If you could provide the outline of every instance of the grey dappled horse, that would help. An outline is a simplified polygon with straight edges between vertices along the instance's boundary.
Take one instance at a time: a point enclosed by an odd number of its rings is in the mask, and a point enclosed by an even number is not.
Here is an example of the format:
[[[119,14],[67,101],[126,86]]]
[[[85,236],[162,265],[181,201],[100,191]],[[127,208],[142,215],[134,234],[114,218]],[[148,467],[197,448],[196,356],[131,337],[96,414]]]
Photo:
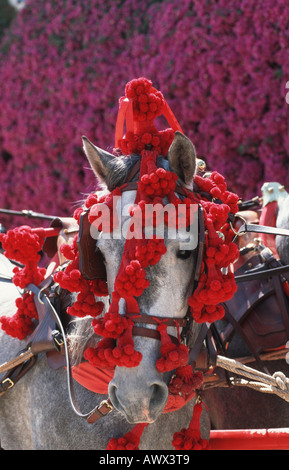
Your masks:
[[[235,387],[233,388],[218,388],[209,390],[204,393],[205,399],[210,409],[209,413],[211,418],[212,426],[217,429],[276,428],[285,427],[289,427],[289,404],[281,398],[253,390],[246,387],[242,388]],[[282,192],[277,195],[277,219],[276,224],[277,228],[289,228],[289,197],[283,187],[278,184],[277,187],[283,188]],[[233,358],[251,356],[251,353],[238,333],[235,332],[233,339],[228,350],[228,357]],[[289,236],[276,236],[275,240],[276,246],[280,259],[283,264],[289,264]],[[264,361],[264,365],[272,375],[275,371],[281,371],[289,378],[289,365],[284,358],[283,360]],[[219,331],[227,323],[223,322],[217,322]],[[257,363],[253,362],[247,366],[258,369]],[[258,237],[258,233],[254,236]]]
[[[172,449],[171,444],[173,433],[189,425],[192,415],[194,399],[178,411],[164,414],[161,413],[168,396],[167,384],[170,379],[170,373],[163,376],[157,371],[155,364],[160,354],[160,341],[138,336],[135,340],[135,349],[141,351],[143,358],[139,366],[134,368],[117,367],[110,388],[112,392],[111,398],[115,407],[114,411],[94,424],[90,424],[75,414],[70,405],[67,392],[66,375],[64,368],[53,370],[49,367],[45,356],[39,358],[36,364],[15,386],[0,398],[0,432],[1,446],[5,449],[105,449],[110,438],[124,436],[138,421],[151,423],[144,431],[141,441],[140,449]],[[192,252],[185,260],[178,256],[179,240],[166,240],[167,252],[156,266],[150,267],[147,271],[150,285],[138,299],[140,310],[150,315],[169,317],[182,317],[186,315],[190,283],[194,267],[194,257]],[[130,168],[131,160],[127,158],[117,158],[97,148],[84,138],[84,149],[90,163],[97,176],[110,190],[122,184]],[[164,165],[169,165],[178,175],[183,184],[188,184],[192,180],[195,169],[195,151],[188,139],[178,134],[175,138],[176,145],[172,144],[167,161],[161,160]],[[106,240],[100,235],[98,245],[104,257],[107,271],[108,287],[111,293],[122,256],[124,240]],[[90,326],[91,320],[84,319],[74,322],[70,327],[75,351],[74,356],[81,355],[87,339],[94,335]],[[15,311],[14,301],[20,294],[12,283],[0,279],[0,315],[12,315]],[[13,339],[0,330],[0,364],[13,358],[26,345],[17,339]],[[94,394],[75,383],[78,402],[82,413],[86,413],[107,397]],[[122,194],[121,205],[134,204],[135,191],[127,191]],[[0,274],[11,274],[11,263],[1,255],[0,262]],[[208,438],[209,428],[207,417],[203,411],[201,427],[203,438]],[[87,335],[82,342],[77,340],[77,335],[82,336],[84,330]],[[122,216],[122,223],[126,222],[127,216]],[[177,335],[174,327],[170,333]]]

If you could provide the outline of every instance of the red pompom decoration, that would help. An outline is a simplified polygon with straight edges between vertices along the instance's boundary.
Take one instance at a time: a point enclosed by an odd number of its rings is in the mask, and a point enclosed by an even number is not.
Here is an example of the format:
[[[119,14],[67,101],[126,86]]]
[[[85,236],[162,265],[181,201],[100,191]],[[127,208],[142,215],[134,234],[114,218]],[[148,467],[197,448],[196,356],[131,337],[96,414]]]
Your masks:
[[[181,431],[174,434],[172,444],[176,450],[207,450],[210,448],[208,440],[201,438],[200,427],[200,418],[202,411],[202,405],[198,402],[194,407],[193,417],[191,421],[188,429],[183,428]]]
[[[24,292],[23,297],[17,298],[15,302],[17,309],[16,313],[12,317],[4,316],[0,317],[1,328],[9,335],[20,340],[25,339],[28,335],[32,333],[36,323],[32,320],[38,320],[38,314],[33,299],[35,294],[25,293]]]
[[[94,279],[88,281],[90,291],[94,294],[99,297],[107,296],[108,294],[107,282],[105,280],[101,279]]]
[[[139,423],[129,432],[124,436],[117,439],[118,438],[111,438],[106,448],[106,450],[139,450],[140,439],[143,433],[144,429],[147,425],[147,423]]]
[[[96,317],[102,313],[105,304],[101,301],[96,301],[94,295],[90,292],[84,293],[80,292],[77,297],[77,299],[72,306],[67,308],[67,313],[73,316],[82,317],[89,315],[92,317]]]
[[[115,359],[115,365],[120,366],[129,367],[135,367],[139,365],[142,358],[142,354],[134,349],[134,343],[132,335],[133,322],[129,322],[127,327],[125,331],[118,341],[117,347],[113,351],[113,355]]]
[[[110,312],[106,312],[103,318],[93,320],[92,325],[95,333],[100,336],[113,338],[116,339],[120,337],[126,329],[128,325],[128,322],[126,318],[118,313],[119,312],[114,313],[109,311]]]
[[[161,258],[163,254],[165,254],[167,250],[163,239],[152,239],[146,240],[143,244],[139,243],[136,248],[135,253],[135,257],[140,263],[144,269],[150,265],[154,265],[158,263]]]
[[[134,296],[136,297],[141,295],[145,289],[149,286],[149,282],[146,278],[146,273],[138,260],[132,260],[124,269],[123,273],[117,276],[115,283],[115,290],[121,297],[125,298]]]
[[[166,170],[162,168],[158,168],[157,170],[148,174],[143,175],[140,180],[138,184],[140,191],[145,195],[151,197],[164,197],[173,191],[174,191],[178,177],[175,173]]]
[[[92,365],[96,367],[102,368],[113,369],[115,368],[115,361],[112,352],[115,347],[115,341],[111,338],[103,338],[98,344],[96,348],[91,347],[87,348],[84,352],[84,358]]]
[[[78,270],[79,265],[78,260],[78,254],[77,257],[66,267],[64,271],[59,271],[54,274],[54,281],[58,283],[62,288],[67,290],[70,292],[86,292],[88,288],[87,281],[83,277],[79,269]]]
[[[14,275],[13,278],[13,283],[22,289],[26,287],[29,284],[33,284],[37,286],[43,281],[46,272],[46,268],[40,268],[33,262],[28,264],[23,268],[15,267],[13,270]]]
[[[185,402],[189,396],[191,399],[194,395],[196,389],[200,388],[203,382],[203,374],[201,371],[193,372],[191,364],[186,366],[178,367],[175,374],[170,383],[168,387],[171,394],[178,395],[183,397]]]
[[[177,345],[172,342],[168,335],[167,331],[167,327],[165,324],[161,324],[156,328],[160,332],[161,338],[161,349],[160,349],[162,357],[156,361],[156,367],[158,371],[162,373],[166,371],[169,371],[181,366],[186,365],[189,358],[188,349],[185,345],[181,344]]]
[[[8,258],[19,262],[25,264],[33,261],[38,262],[40,259],[39,251],[41,250],[44,240],[44,236],[42,232],[38,234],[36,230],[28,226],[21,226],[8,231],[6,234],[0,234],[0,241],[2,244],[4,250],[4,255]]]

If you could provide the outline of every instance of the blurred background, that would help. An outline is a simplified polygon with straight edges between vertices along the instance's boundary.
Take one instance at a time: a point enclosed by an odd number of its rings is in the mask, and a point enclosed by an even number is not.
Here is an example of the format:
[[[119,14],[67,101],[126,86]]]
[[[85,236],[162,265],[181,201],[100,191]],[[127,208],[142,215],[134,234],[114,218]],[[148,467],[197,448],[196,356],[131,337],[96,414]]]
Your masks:
[[[132,79],[145,76],[162,92],[185,133],[194,142],[199,157],[205,159],[210,170],[217,170],[226,177],[229,188],[243,199],[258,195],[264,181],[278,181],[288,189],[289,161],[288,105],[286,101],[286,84],[289,79],[289,0],[236,0],[229,2],[225,0],[145,0],[0,0],[0,208],[18,210],[27,209],[59,216],[70,216],[84,196],[95,188],[95,179],[83,153],[81,138],[84,134],[99,147],[112,151],[119,99],[124,93],[125,84]],[[14,217],[0,215],[0,221],[9,228],[23,223],[36,224]]]

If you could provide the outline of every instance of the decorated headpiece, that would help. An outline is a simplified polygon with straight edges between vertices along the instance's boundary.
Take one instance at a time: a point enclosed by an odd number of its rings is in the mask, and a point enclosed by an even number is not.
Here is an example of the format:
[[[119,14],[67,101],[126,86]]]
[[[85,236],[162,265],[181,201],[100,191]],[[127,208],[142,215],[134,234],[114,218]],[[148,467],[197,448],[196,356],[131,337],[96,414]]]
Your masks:
[[[132,80],[125,86],[125,96],[121,97],[119,101],[119,111],[116,124],[115,139],[115,147],[120,149],[125,156],[134,153],[140,154],[145,149],[149,148],[156,151],[161,155],[166,156],[169,148],[174,138],[174,134],[176,130],[182,132],[181,128],[174,115],[164,98],[162,93],[152,86],[152,82],[144,77]],[[158,130],[155,123],[155,119],[162,115],[164,116],[171,127],[164,130]],[[126,124],[126,132],[124,136],[124,124]]]

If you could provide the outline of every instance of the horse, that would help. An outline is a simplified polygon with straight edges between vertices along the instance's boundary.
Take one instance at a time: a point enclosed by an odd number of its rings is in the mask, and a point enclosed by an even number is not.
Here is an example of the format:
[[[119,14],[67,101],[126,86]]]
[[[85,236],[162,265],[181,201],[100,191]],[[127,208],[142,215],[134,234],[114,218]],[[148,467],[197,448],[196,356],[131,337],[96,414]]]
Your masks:
[[[119,437],[132,430],[137,423],[147,423],[139,448],[147,450],[170,450],[172,438],[170,431],[187,427],[192,415],[196,397],[175,412],[163,413],[168,396],[168,384],[174,371],[161,373],[156,368],[156,361],[160,356],[160,342],[153,338],[135,336],[134,341],[136,350],[142,353],[142,360],[137,367],[117,367],[108,388],[110,399],[113,405],[113,411],[95,423],[89,423],[76,414],[69,403],[65,368],[61,367],[55,370],[48,366],[46,354],[40,354],[35,364],[21,380],[0,398],[0,433],[1,445],[4,449],[65,450],[105,450],[110,438]],[[196,268],[195,249],[184,253],[181,247],[181,239],[165,239],[166,251],[157,265],[148,267],[147,272],[150,285],[138,299],[140,311],[149,316],[172,318],[182,318],[186,315],[188,297],[190,293],[192,276]],[[132,162],[141,157],[117,157],[93,145],[88,139],[83,138],[84,150],[92,169],[105,190],[111,191],[123,184],[132,168]],[[158,157],[158,165],[176,173],[182,186],[188,187],[194,176],[196,165],[195,148],[188,138],[177,132],[166,159]],[[106,267],[108,287],[110,295],[120,266],[125,243],[124,237],[117,239],[109,239],[100,234],[94,245],[101,253]],[[97,344],[100,338],[95,335],[91,325],[91,319],[72,318],[67,333],[72,357],[82,357],[84,348],[88,341],[92,344]],[[0,315],[13,315],[15,311],[15,300],[19,295],[19,291],[11,281],[13,264],[0,254]],[[0,331],[0,364],[13,358],[17,352],[26,346],[25,342],[11,337]],[[99,402],[107,398],[107,394],[97,394],[75,383],[75,395],[85,414]],[[122,227],[131,217],[121,209],[134,204],[135,188],[121,193],[120,204],[118,208]],[[209,437],[209,419],[205,409],[201,416],[201,435],[205,440]],[[193,339],[198,336],[200,325],[193,324]],[[177,336],[176,327],[168,327],[170,335]],[[147,328],[156,328],[151,325]]]
[[[277,428],[288,427],[289,417],[289,408],[287,402],[279,397],[244,387],[233,386],[229,387],[225,386],[206,390],[203,395],[210,410],[211,425],[213,429],[244,429]],[[257,207],[245,212],[241,210],[239,214],[242,219],[239,223],[238,228],[242,225],[244,218],[247,223],[257,225],[262,223],[262,213],[264,216],[264,204],[271,202],[276,205],[270,208],[270,218],[273,226],[279,229],[289,229],[289,196],[282,185],[278,183],[265,183],[262,188],[263,202],[263,208],[258,202]],[[281,264],[285,265],[289,263],[289,236],[267,236],[260,241],[260,233],[245,233],[239,240],[240,249],[244,248],[246,252],[235,265],[235,272],[242,266],[251,262],[261,241],[265,241]],[[272,374],[278,371],[283,372],[287,378],[289,374],[289,365],[286,357],[282,359],[257,361],[254,357],[250,348],[244,339],[243,335],[233,326],[233,334],[225,354],[232,359],[251,357],[252,361],[246,365],[252,368],[267,373]],[[260,303],[259,310],[260,317],[267,310],[267,333],[270,333],[270,321],[274,322],[273,311],[264,303]],[[214,324],[220,336],[230,324],[230,320],[226,318]],[[237,309],[242,303],[240,297],[233,308]],[[283,338],[283,345],[288,339],[288,333]],[[268,274],[268,282],[273,285],[273,281]],[[231,310],[230,314],[234,317],[235,312]],[[254,281],[248,281],[249,286]],[[273,347],[281,345],[276,343]],[[243,286],[239,285],[238,290]]]

